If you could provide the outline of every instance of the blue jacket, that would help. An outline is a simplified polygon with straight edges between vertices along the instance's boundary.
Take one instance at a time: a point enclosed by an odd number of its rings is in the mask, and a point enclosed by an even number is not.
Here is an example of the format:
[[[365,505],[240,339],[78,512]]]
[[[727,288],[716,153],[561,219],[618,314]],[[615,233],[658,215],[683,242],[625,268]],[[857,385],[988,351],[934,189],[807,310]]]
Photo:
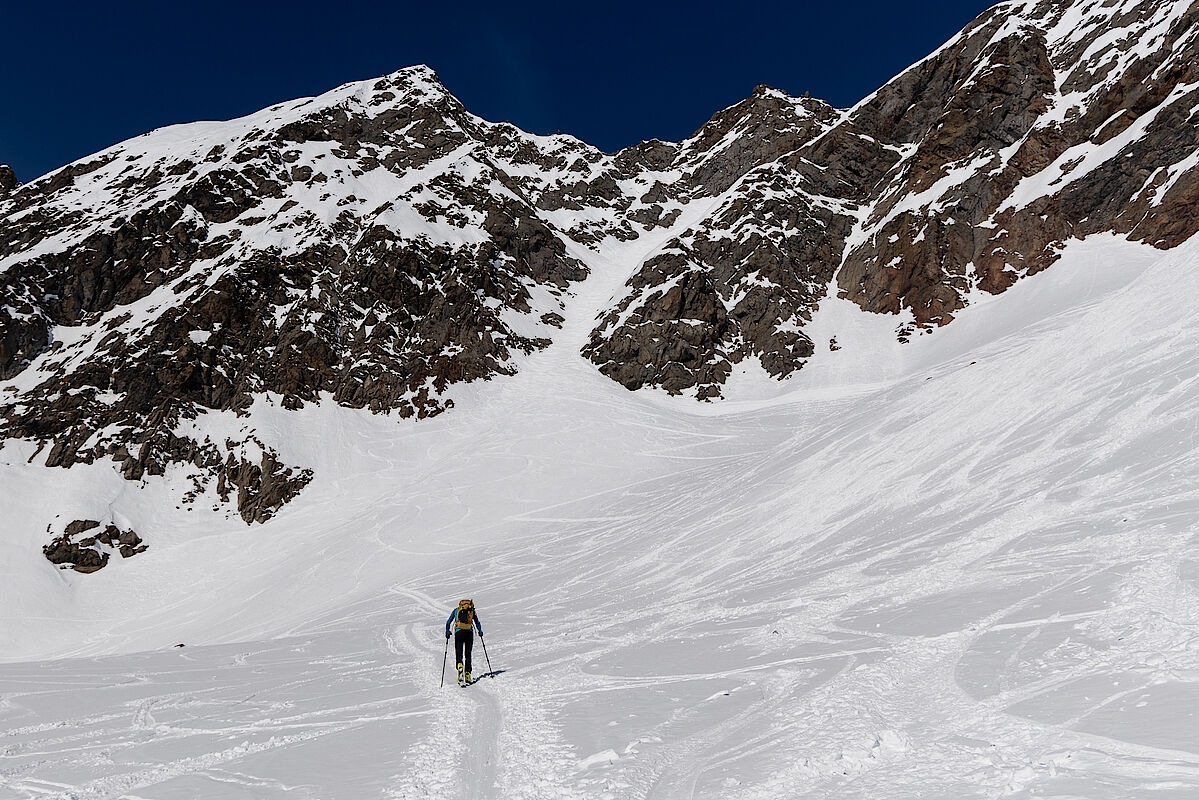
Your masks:
[[[452,627],[456,621],[458,612],[458,608],[455,607],[451,613],[446,623],[445,631],[446,639],[452,635]],[[477,611],[473,612],[473,622],[474,628],[478,630],[481,637],[483,634]]]

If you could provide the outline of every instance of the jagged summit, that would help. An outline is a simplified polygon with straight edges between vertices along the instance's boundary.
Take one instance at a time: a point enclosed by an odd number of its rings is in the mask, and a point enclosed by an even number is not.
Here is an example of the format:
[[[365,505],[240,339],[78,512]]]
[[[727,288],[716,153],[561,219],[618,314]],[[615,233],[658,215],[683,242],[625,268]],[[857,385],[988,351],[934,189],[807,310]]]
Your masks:
[[[995,6],[942,47],[848,111],[761,85],[681,142],[646,141],[610,155],[567,135],[538,136],[472,115],[423,64],[225,122],[201,122],[158,129],[21,186],[0,174],[0,294],[0,437],[39,441],[51,467],[110,457],[131,480],[186,464],[200,492],[211,478],[247,520],[263,519],[307,479],[247,435],[217,441],[192,422],[211,411],[242,413],[270,397],[290,409],[321,400],[403,416],[427,417],[451,407],[455,384],[514,374],[525,357],[555,342],[579,283],[599,269],[619,290],[601,310],[582,352],[602,373],[624,385],[718,399],[734,370],[753,368],[783,380],[832,347],[809,334],[820,304],[846,299],[867,312],[891,315],[897,340],[949,323],[976,293],[996,293],[1054,263],[1065,240],[1108,231],[1167,249],[1197,232],[1199,137],[1191,120],[1199,104],[1196,8],[1180,0],[1029,2]]]

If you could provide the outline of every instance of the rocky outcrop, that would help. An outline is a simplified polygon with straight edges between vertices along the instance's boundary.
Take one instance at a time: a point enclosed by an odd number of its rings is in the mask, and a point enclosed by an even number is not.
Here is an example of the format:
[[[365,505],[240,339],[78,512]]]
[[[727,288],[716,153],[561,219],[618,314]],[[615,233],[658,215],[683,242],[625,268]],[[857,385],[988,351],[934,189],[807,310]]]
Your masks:
[[[265,522],[279,508],[297,495],[311,481],[313,474],[311,470],[296,470],[283,464],[274,452],[264,447],[258,464],[230,454],[218,469],[216,491],[222,500],[228,501],[231,491],[236,488],[236,504],[239,515],[248,523]]]
[[[5,164],[0,164],[0,198],[7,196],[15,188],[20,184],[14,172],[10,166]]]
[[[836,241],[850,230],[850,218],[841,208],[813,196],[821,187],[814,179],[819,170],[795,154],[834,131],[840,114],[820,100],[790,97],[775,89],[760,85],[747,100],[719,113],[677,149],[675,184],[657,184],[661,196],[677,195],[691,203],[714,203],[712,212],[694,226],[682,231],[639,267],[627,283],[628,293],[612,308],[592,334],[583,352],[606,374],[631,389],[654,385],[674,394],[692,390],[700,399],[717,398],[734,365],[753,357],[772,375],[782,378],[798,369],[814,350],[803,329],[840,261]]]
[[[450,408],[449,385],[514,373],[516,358],[548,345],[568,287],[588,273],[531,203],[546,187],[528,180],[523,158],[547,158],[529,135],[471,117],[426,68],[413,68],[367,85],[345,87],[318,101],[297,102],[197,136],[167,155],[147,142],[124,145],[22,187],[0,209],[10,223],[0,227],[0,378],[23,375],[36,360],[36,381],[17,396],[0,400],[0,435],[41,441],[50,467],[111,458],[128,479],[162,475],[169,463],[187,464],[204,473],[247,521],[262,521],[308,482],[311,472],[282,464],[268,450],[243,460],[244,442],[228,443],[179,432],[209,411],[243,412],[268,393],[292,409],[326,396],[342,405],[423,418]],[[84,331],[70,343],[55,341],[55,328]],[[76,211],[82,196],[97,204],[89,215]]]
[[[1055,262],[1064,241],[1100,232],[1116,232],[1164,249],[1198,232],[1199,130],[1191,123],[1199,105],[1197,9],[1179,0],[1122,0],[1105,4],[1029,2],[997,5],[940,49],[844,115],[799,102],[768,89],[720,114],[679,149],[729,160],[701,170],[716,191],[728,190],[710,213],[637,268],[624,296],[596,328],[584,352],[606,374],[632,389],[650,385],[707,399],[718,396],[734,365],[753,357],[775,378],[790,375],[815,351],[804,330],[814,308],[831,290],[869,312],[898,315],[897,334],[903,342],[913,329],[947,324],[975,290],[996,293]]]
[[[752,356],[772,376],[783,378],[802,366],[814,349],[803,328],[840,263],[834,237],[848,235],[851,219],[827,205],[804,201],[804,178],[771,170],[747,175],[740,191],[703,225],[680,236],[642,266],[629,282],[630,293],[602,320],[583,352],[605,373],[632,390],[652,384],[674,394],[693,389],[701,400],[716,397],[735,365]]]
[[[123,530],[110,523],[97,533],[87,533],[99,527],[101,523],[95,520],[76,520],[66,526],[64,532],[43,548],[43,555],[54,565],[84,573],[95,572],[108,565],[111,556],[118,553],[125,559],[144,552],[148,547],[134,530]]]
[[[948,323],[973,287],[994,293],[1052,264],[1064,241],[1100,232],[1125,234],[1163,248],[1176,245],[1199,228],[1190,207],[1199,177],[1187,163],[1199,146],[1194,126],[1185,123],[1199,104],[1194,65],[1199,62],[1199,44],[1195,38],[1197,11],[1183,2],[1126,2],[1088,9],[1068,31],[1061,22],[1080,10],[1063,4],[1035,3],[991,11],[946,47],[884,88],[853,116],[852,122],[874,138],[903,146],[905,157],[892,168],[858,238],[848,249],[837,287],[868,311],[891,313],[909,309],[919,325]]]

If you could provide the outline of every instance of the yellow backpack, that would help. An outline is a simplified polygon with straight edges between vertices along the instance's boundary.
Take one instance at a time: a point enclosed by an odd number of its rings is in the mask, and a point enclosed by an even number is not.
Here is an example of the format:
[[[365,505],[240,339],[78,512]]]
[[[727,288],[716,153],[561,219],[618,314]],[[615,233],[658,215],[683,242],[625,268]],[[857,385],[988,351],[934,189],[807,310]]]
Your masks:
[[[455,627],[459,630],[471,630],[473,623],[473,614],[474,608],[472,600],[467,599],[459,601],[456,617],[456,622]]]

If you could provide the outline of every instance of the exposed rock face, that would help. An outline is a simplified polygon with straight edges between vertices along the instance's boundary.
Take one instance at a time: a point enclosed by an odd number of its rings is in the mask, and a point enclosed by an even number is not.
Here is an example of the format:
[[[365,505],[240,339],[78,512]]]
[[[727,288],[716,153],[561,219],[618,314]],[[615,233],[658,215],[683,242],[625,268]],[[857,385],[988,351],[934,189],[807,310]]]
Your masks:
[[[815,306],[831,289],[871,312],[908,315],[896,327],[901,339],[914,327],[946,324],[974,289],[995,293],[1054,262],[1063,241],[1108,230],[1164,248],[1176,245],[1199,230],[1195,201],[1199,186],[1199,129],[1192,120],[1199,104],[1197,6],[1175,0],[1126,0],[1101,4],[1028,1],[993,8],[951,41],[845,115],[789,99],[791,113],[779,113],[766,99],[785,99],[766,90],[722,113],[681,149],[724,143],[723,153],[739,150],[758,157],[723,165],[719,174],[738,176],[714,209],[644,263],[628,283],[629,292],[596,329],[585,352],[604,372],[630,388],[656,384],[670,392],[693,391],[701,398],[716,397],[734,364],[754,356],[771,375],[782,378],[802,366],[815,347],[803,331]],[[757,131],[774,147],[740,146],[754,137],[719,138],[726,130]]]
[[[1194,199],[1199,183],[1193,161],[1199,142],[1191,117],[1199,104],[1197,8],[1189,3],[1127,0],[1100,5],[1029,2],[1009,10],[995,8],[944,48],[887,86],[855,114],[852,121],[867,135],[902,146],[904,158],[888,170],[881,192],[847,251],[838,285],[866,310],[893,312],[907,307],[921,325],[949,322],[971,287],[994,293],[1056,261],[1058,246],[1067,239],[1110,230],[1161,247],[1174,246],[1197,231]]]
[[[749,99],[720,113],[680,147],[677,183],[666,188],[689,200],[689,206],[708,206],[711,210],[647,259],[628,282],[629,292],[603,319],[584,351],[608,375],[631,389],[653,384],[675,393],[694,387],[700,399],[717,396],[733,365],[753,355],[771,374],[780,377],[794,371],[813,350],[801,328],[833,274],[839,254],[833,252],[824,230],[831,227],[843,237],[850,228],[833,204],[815,197],[808,163],[787,161],[787,155],[829,133],[840,114],[821,101],[793,98],[761,85]]]
[[[270,449],[186,433],[207,410],[243,411],[268,393],[290,409],[327,395],[340,404],[424,417],[448,408],[447,385],[514,372],[514,357],[544,347],[568,285],[588,275],[584,264],[567,255],[565,242],[531,205],[551,182],[511,178],[509,170],[536,175],[520,158],[563,161],[568,151],[596,152],[563,136],[549,146],[508,126],[493,126],[467,114],[426,68],[413,68],[376,82],[347,86],[315,101],[298,101],[220,126],[187,126],[149,135],[22,187],[0,206],[0,379],[21,375],[24,388],[12,403],[0,396],[0,435],[44,441],[51,467],[111,456],[130,480],[163,473],[169,463],[189,465],[237,491],[239,512],[249,521],[264,519],[305,484],[311,473],[284,466]],[[57,341],[54,331],[71,329],[72,342]]]
[[[679,143],[651,141],[608,155],[569,136],[536,136],[471,116],[426,67],[416,67],[224,123],[171,127],[124,143],[23,186],[0,168],[0,437],[37,440],[50,467],[110,458],[131,481],[186,469],[197,496],[210,486],[248,522],[264,521],[314,477],[303,465],[288,465],[249,428],[235,439],[209,432],[213,412],[244,414],[263,402],[294,409],[320,400],[418,419],[449,409],[454,384],[513,374],[524,357],[549,345],[570,314],[566,302],[594,263],[629,275],[623,293],[601,312],[583,352],[602,372],[631,389],[648,386],[715,399],[737,365],[754,361],[776,379],[793,374],[818,350],[807,329],[819,303],[835,292],[870,312],[895,314],[897,335],[948,323],[975,291],[998,292],[1051,264],[1066,239],[1110,230],[1165,249],[1199,231],[1199,66],[1199,9],[1182,0],[1026,1],[1000,5],[849,112],[762,86]],[[618,246],[628,261],[615,267],[596,254]]]
[[[119,552],[123,559],[145,551],[148,547],[134,530],[123,530],[110,523],[97,534],[82,535],[99,527],[101,522],[93,520],[76,520],[66,526],[65,531],[43,548],[43,554],[52,564],[84,573],[94,572],[108,565],[111,555]]]
[[[19,183],[12,168],[8,165],[0,164],[0,198],[10,193]]]

